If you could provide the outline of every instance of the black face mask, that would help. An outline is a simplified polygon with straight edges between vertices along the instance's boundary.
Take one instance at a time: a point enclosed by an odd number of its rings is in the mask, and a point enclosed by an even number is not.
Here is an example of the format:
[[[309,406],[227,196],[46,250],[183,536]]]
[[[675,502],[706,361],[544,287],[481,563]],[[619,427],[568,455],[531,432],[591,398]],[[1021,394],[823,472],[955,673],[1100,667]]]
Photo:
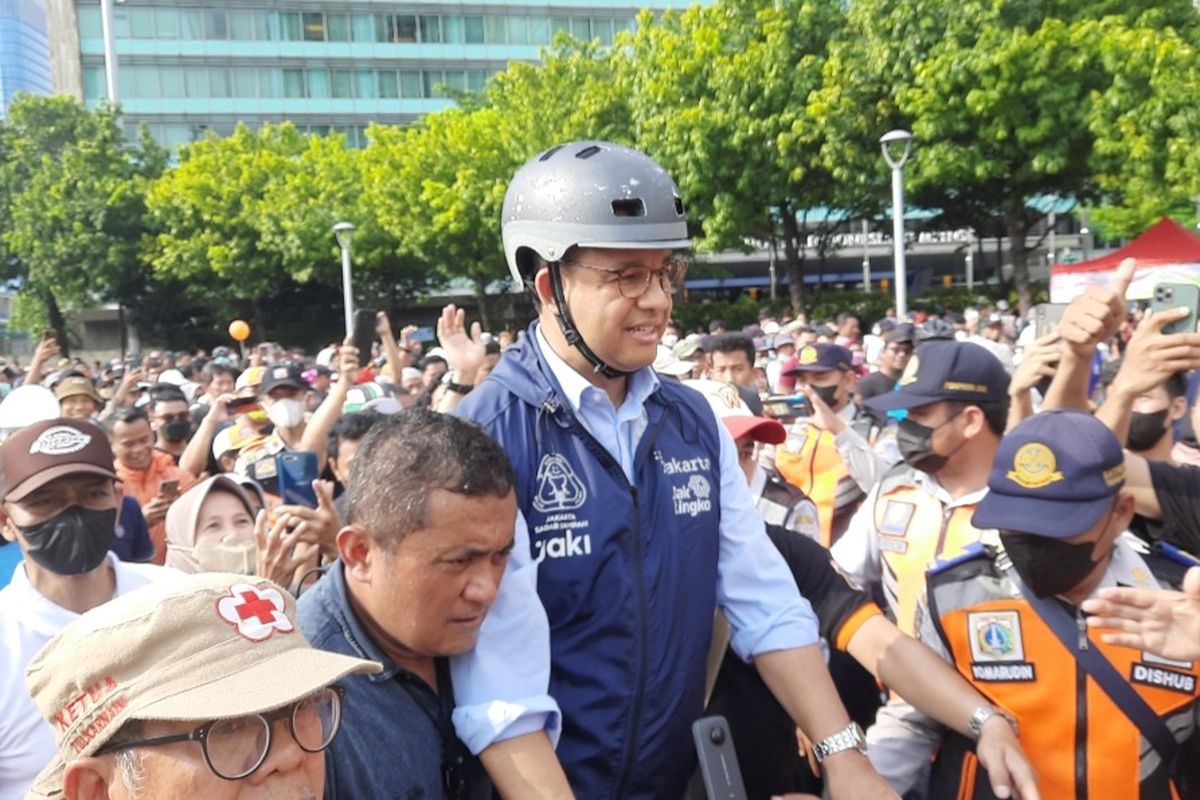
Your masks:
[[[937,473],[962,444],[961,442],[950,454],[942,455],[933,451],[932,438],[936,430],[956,418],[961,410],[935,428],[922,425],[908,418],[901,420],[898,426],[896,439],[898,448],[904,461],[914,468],[929,474]]]
[[[102,563],[115,538],[117,509],[93,510],[72,506],[38,525],[16,526],[26,540],[29,557],[41,567],[59,575],[76,575],[90,572]]]
[[[176,443],[186,440],[191,431],[191,422],[188,420],[172,420],[163,424],[161,428],[162,435],[165,441]]]
[[[837,401],[836,393],[839,387],[835,386],[814,386],[810,387],[819,398],[828,406],[832,409],[836,407]]]
[[[1167,418],[1170,408],[1165,408],[1159,411],[1150,413],[1132,412],[1131,417],[1131,422],[1125,446],[1132,451],[1144,451],[1148,450],[1158,443],[1167,432]]]
[[[1060,595],[1074,588],[1088,576],[1098,563],[1091,558],[1096,542],[1071,543],[1049,537],[1011,532],[1001,532],[999,536],[1005,550],[1022,580],[1037,597],[1042,598]]]

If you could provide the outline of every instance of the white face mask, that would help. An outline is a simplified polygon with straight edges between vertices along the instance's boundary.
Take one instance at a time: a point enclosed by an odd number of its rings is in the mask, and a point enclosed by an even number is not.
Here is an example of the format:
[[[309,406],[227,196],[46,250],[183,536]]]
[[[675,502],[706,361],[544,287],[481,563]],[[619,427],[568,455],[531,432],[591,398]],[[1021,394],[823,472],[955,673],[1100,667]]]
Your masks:
[[[295,428],[303,421],[304,408],[301,401],[289,398],[274,401],[267,410],[267,416],[276,427],[283,428]]]

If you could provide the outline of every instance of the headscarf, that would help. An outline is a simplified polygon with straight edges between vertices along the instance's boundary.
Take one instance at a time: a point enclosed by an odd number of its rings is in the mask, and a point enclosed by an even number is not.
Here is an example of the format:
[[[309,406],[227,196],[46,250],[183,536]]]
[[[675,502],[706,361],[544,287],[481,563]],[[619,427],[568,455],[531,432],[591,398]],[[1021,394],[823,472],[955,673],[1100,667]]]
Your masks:
[[[242,502],[253,519],[253,506],[243,487],[236,481],[225,475],[217,475],[196,484],[183,493],[169,508],[165,520],[166,564],[187,573],[194,573],[202,571],[192,551],[196,544],[198,518],[203,503],[212,491],[225,491],[232,494]]]

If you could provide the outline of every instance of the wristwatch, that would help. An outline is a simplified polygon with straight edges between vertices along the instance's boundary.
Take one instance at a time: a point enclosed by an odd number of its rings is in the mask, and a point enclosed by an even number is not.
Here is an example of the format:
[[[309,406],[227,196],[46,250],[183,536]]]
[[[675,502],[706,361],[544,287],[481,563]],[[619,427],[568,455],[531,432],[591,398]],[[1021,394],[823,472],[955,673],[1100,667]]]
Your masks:
[[[812,752],[818,763],[835,754],[854,748],[865,755],[867,748],[864,731],[857,722],[852,721],[846,728],[826,738],[812,746]]]
[[[987,721],[996,716],[1002,717],[1008,723],[1015,733],[1019,735],[1019,727],[1018,722],[1012,715],[991,706],[980,706],[974,711],[967,724],[969,734],[974,741],[978,741],[981,735],[983,726]]]

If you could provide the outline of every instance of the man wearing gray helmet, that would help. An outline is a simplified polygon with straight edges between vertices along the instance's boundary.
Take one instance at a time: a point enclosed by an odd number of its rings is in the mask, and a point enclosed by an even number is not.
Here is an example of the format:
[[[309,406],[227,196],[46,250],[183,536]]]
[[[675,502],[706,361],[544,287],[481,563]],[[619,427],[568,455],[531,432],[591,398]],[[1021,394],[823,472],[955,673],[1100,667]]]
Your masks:
[[[484,382],[465,397],[455,412],[479,422],[500,442],[516,469],[519,510],[517,543],[499,594],[474,651],[455,662],[457,733],[483,760],[502,794],[523,797],[679,797],[694,766],[689,726],[701,713],[713,607],[721,605],[733,628],[732,646],[755,665],[781,702],[814,743],[834,798],[895,797],[862,756],[863,736],[840,705],[817,644],[816,619],[766,535],[748,491],[732,440],[702,396],[681,385],[657,380],[651,366],[687,267],[677,252],[690,246],[682,201],[667,171],[642,153],[606,142],[574,142],[542,152],[521,168],[508,187],[502,217],[505,254],[513,278],[533,293],[539,317]],[[557,754],[570,785],[563,781],[549,744],[560,735]]]

